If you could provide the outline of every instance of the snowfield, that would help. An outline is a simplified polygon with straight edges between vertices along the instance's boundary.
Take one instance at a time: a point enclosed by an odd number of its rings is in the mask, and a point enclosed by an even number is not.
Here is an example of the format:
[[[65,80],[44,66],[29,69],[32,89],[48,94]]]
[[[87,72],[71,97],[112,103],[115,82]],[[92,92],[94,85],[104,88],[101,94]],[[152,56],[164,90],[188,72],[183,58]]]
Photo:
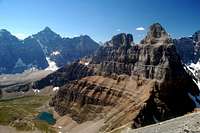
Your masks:
[[[49,65],[45,70],[48,71],[55,71],[59,69],[59,67],[57,67],[56,63],[53,61],[49,59],[51,58],[47,57],[46,58],[46,59]]]

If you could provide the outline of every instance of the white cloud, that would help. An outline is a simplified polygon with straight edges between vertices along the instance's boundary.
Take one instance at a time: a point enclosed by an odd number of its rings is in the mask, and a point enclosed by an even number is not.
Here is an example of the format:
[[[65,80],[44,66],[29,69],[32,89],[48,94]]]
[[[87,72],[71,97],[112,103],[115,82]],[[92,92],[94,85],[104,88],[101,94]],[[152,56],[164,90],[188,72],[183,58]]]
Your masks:
[[[21,33],[15,33],[17,34],[13,34],[19,39],[23,39],[22,40],[28,37],[28,35]]]
[[[122,30],[120,29],[116,29],[117,32],[120,32]]]
[[[143,27],[137,27],[136,30],[139,31],[144,31],[146,29]]]

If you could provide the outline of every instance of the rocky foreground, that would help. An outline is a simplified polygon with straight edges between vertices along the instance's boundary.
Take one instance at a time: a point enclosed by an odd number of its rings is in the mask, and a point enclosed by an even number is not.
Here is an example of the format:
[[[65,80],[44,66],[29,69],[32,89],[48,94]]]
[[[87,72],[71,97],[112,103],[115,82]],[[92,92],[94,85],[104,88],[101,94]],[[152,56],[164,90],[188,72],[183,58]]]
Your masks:
[[[126,128],[121,130],[122,133],[199,133],[200,131],[200,113],[198,112],[199,113],[194,113],[190,114],[180,117],[166,121],[156,124],[152,125],[137,129],[134,130],[130,128]]]

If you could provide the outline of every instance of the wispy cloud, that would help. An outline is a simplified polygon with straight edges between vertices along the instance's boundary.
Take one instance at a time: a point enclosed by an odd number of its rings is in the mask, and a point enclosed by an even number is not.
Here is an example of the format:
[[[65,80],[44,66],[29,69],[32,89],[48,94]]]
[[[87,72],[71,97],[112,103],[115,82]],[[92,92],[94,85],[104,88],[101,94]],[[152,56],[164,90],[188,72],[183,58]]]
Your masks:
[[[21,33],[15,33],[17,34],[13,34],[19,39],[24,39],[28,37],[28,35]]]
[[[136,30],[139,31],[144,31],[146,29],[143,27],[137,27]]]

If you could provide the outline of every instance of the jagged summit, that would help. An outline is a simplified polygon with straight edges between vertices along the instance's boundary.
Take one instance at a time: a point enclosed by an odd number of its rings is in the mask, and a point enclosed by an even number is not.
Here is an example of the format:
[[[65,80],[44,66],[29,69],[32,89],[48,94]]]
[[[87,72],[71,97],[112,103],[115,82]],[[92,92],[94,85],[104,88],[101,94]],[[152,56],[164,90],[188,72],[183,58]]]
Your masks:
[[[4,29],[0,29],[0,37],[12,36],[12,35],[8,30]]]
[[[48,27],[45,27],[43,30],[34,35],[33,36],[37,39],[41,39],[45,41],[48,40],[53,40],[57,38],[61,38],[60,35],[59,35],[53,31]]]
[[[53,32],[50,27],[46,26],[43,31],[49,32]]]
[[[172,40],[169,35],[166,31],[162,26],[162,25],[158,23],[155,23],[151,25],[147,34],[147,36],[140,42],[143,44],[149,43],[154,44],[159,42],[164,43],[162,42],[166,43],[164,42],[168,43],[172,42]]]
[[[200,30],[196,32],[195,32],[192,37],[194,38],[192,39],[196,42],[200,42]]]
[[[40,33],[52,35],[55,35],[60,36],[55,32],[50,28],[51,27],[46,26],[43,30],[38,33]]]
[[[133,38],[132,34],[120,33],[120,34],[113,36],[111,40],[107,42],[106,43],[107,46],[119,47],[122,46],[131,46],[133,43]]]
[[[10,32],[5,29],[0,29],[0,33],[5,33],[10,34]]]
[[[19,39],[10,33],[8,30],[4,29],[0,29],[0,44],[6,45],[9,44],[13,44],[12,40],[13,41],[17,43],[19,42]]]

